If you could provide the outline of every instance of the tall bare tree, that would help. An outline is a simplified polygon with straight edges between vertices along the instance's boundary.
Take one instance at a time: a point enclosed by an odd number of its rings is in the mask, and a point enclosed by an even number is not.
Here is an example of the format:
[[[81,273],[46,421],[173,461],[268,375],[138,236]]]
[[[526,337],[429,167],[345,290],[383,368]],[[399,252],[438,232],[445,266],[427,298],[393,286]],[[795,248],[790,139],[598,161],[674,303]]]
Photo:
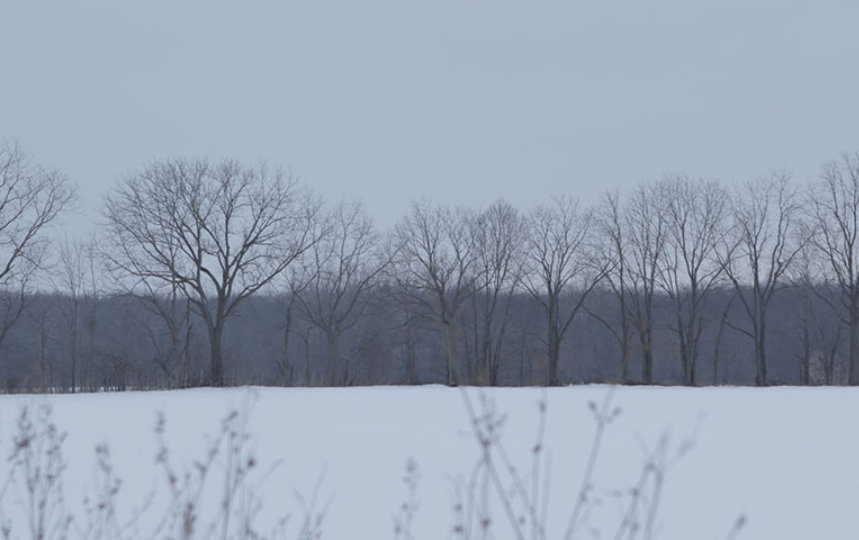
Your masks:
[[[283,290],[277,296],[283,310],[282,326],[278,327],[282,332],[281,353],[276,360],[279,376],[279,384],[286,385],[295,383],[296,362],[292,359],[292,339],[295,328],[296,314],[299,310],[300,304],[300,296],[310,284],[314,277],[313,272],[305,254],[284,272],[275,287]],[[304,384],[309,387],[312,383],[312,367],[305,354]]]
[[[803,242],[799,235],[800,208],[788,175],[784,173],[775,173],[770,176],[747,182],[733,194],[731,201],[731,229],[725,240],[722,256],[722,266],[725,274],[734,286],[736,295],[748,318],[748,328],[733,324],[729,325],[753,341],[756,370],[756,384],[760,386],[768,384],[766,352],[768,309],[774,294],[780,289],[784,277],[802,247]]]
[[[696,385],[699,345],[704,326],[703,310],[705,302],[722,275],[722,265],[718,262],[717,249],[722,241],[725,230],[724,223],[728,210],[728,194],[717,182],[678,175],[660,180],[660,191],[664,201],[668,231],[667,243],[659,278],[661,287],[673,302],[675,323],[674,329],[678,337],[684,385]]]
[[[308,286],[297,296],[304,314],[309,321],[325,335],[327,348],[326,381],[328,385],[348,384],[351,379],[350,354],[343,355],[340,346],[341,336],[359,322],[367,307],[367,296],[380,282],[381,276],[389,261],[389,256],[382,255],[379,236],[375,230],[371,219],[362,205],[358,203],[336,205],[324,218],[324,231],[319,241],[315,243],[307,253],[307,259],[312,271]]]
[[[0,347],[10,330],[20,318],[28,302],[27,293],[35,272],[43,268],[47,249],[46,230],[61,212],[69,208],[75,198],[75,190],[60,172],[47,169],[31,161],[16,143],[0,141],[0,311]]]
[[[558,385],[562,383],[559,369],[561,345],[575,317],[582,307],[588,295],[605,275],[608,262],[597,258],[589,238],[593,223],[592,212],[581,209],[576,200],[562,196],[553,198],[550,203],[538,207],[530,214],[527,247],[527,267],[523,274],[523,286],[536,301],[545,315],[547,332],[546,339],[548,370],[548,385]]]
[[[78,382],[86,382],[86,366],[82,365],[83,360],[92,361],[95,355],[97,308],[99,299],[97,262],[97,247],[94,239],[74,239],[66,238],[59,246],[59,264],[55,278],[57,287],[62,299],[60,310],[67,334],[67,346],[70,362],[70,377],[71,391],[76,392]]]
[[[147,335],[155,351],[153,361],[165,376],[169,387],[185,388],[192,383],[192,353],[193,330],[191,303],[178,286],[153,288],[149,282],[143,282],[139,290],[129,292],[138,299],[146,310],[156,315],[156,324],[146,324]],[[166,329],[167,341],[165,348],[163,337]]]
[[[124,180],[107,198],[105,212],[111,247],[107,252],[111,265],[136,281],[169,288],[176,286],[189,301],[206,326],[210,348],[210,383],[220,386],[226,382],[222,345],[226,323],[243,301],[267,285],[315,242],[312,223],[318,206],[301,193],[292,177],[262,165],[254,168],[229,159],[214,164],[204,160],[170,159],[149,164],[143,171]]]
[[[521,277],[527,226],[525,218],[509,202],[498,200],[478,215],[474,223],[474,235],[477,252],[476,273],[480,281],[478,288],[480,292],[472,296],[472,317],[473,343],[477,383],[497,385],[505,343],[509,336],[508,328],[510,323],[513,295]]]
[[[52,302],[46,301],[40,309],[34,309],[28,313],[29,324],[35,329],[37,337],[37,354],[35,366],[37,373],[40,388],[45,391],[55,388],[55,370],[58,364],[56,355],[54,355],[51,346],[57,334],[57,330],[61,326],[56,319],[56,309]]]
[[[619,192],[609,192],[604,195],[595,213],[595,225],[602,249],[602,255],[608,262],[605,280],[617,302],[617,317],[613,319],[585,306],[588,313],[604,326],[612,336],[620,348],[621,377],[624,383],[631,381],[630,372],[631,344],[633,337],[632,319],[630,304],[631,282],[628,238],[629,232],[626,222],[626,212],[622,205]]]
[[[805,221],[800,223],[801,230],[802,246],[789,270],[792,287],[799,297],[800,305],[798,331],[801,341],[800,349],[797,354],[800,364],[800,384],[806,385],[823,383],[829,385],[845,383],[836,379],[836,361],[843,342],[844,326],[841,316],[841,308],[840,287],[828,277],[827,268],[829,264],[821,255],[819,248],[811,240],[815,234],[811,222]],[[826,317],[828,313],[834,314],[837,324],[829,324]]]
[[[392,270],[392,275],[402,293],[412,302],[417,304],[423,313],[438,324],[444,336],[444,349],[446,361],[446,378],[449,385],[461,384],[459,345],[459,320],[465,303],[479,288],[477,269],[477,248],[473,234],[474,213],[464,208],[450,208],[422,200],[412,204],[411,212],[396,225],[394,235],[397,254]]]
[[[811,240],[827,264],[831,276],[841,291],[841,305],[837,312],[848,331],[849,338],[848,361],[848,380],[850,385],[859,384],[859,311],[859,152],[841,155],[841,159],[826,164],[823,168],[820,181],[811,186],[809,192],[809,216],[815,228]]]
[[[113,285],[113,293],[136,299],[145,310],[155,315],[154,321],[144,320],[143,327],[146,335],[154,350],[153,364],[164,374],[166,386],[183,388],[197,382],[192,373],[192,359],[194,355],[192,348],[193,334],[192,305],[179,283],[155,279],[141,279],[134,276],[131,280],[125,265],[116,262],[110,242],[97,243],[97,256],[102,262],[106,262],[103,269]]]
[[[627,250],[629,259],[630,277],[632,292],[630,300],[633,317],[641,349],[643,382],[647,384],[653,383],[655,299],[667,243],[669,231],[661,183],[642,184],[631,194],[625,215],[624,224],[628,233]]]

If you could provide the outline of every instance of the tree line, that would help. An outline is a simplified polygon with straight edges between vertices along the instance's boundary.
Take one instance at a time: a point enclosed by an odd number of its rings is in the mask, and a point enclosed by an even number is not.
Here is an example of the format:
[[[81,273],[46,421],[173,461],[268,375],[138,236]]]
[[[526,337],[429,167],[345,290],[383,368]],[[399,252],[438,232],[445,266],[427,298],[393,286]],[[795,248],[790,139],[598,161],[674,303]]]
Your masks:
[[[391,230],[379,231],[360,202],[326,202],[283,170],[262,164],[177,158],[154,161],[120,181],[105,196],[100,229],[91,237],[56,240],[50,225],[75,203],[75,189],[62,173],[35,164],[15,143],[2,143],[0,150],[0,378],[8,390],[178,387],[235,384],[323,385],[440,383],[444,384],[519,385],[607,381],[631,384],[857,384],[859,372],[859,153],[845,154],[822,167],[819,178],[799,185],[782,171],[732,186],[688,175],[667,175],[624,192],[607,192],[591,206],[561,194],[526,212],[501,199],[481,209],[416,200]]]

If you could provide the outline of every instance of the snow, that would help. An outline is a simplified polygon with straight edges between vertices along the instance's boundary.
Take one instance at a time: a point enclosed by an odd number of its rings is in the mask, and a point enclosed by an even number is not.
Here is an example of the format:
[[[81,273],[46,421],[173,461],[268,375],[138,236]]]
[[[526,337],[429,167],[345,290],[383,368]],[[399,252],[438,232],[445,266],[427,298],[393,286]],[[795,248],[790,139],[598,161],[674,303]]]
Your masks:
[[[250,480],[265,500],[258,521],[273,524],[288,512],[295,526],[303,510],[295,492],[309,499],[318,483],[320,507],[329,506],[322,526],[323,538],[392,538],[394,518],[407,495],[403,479],[408,458],[419,465],[418,508],[412,528],[417,539],[451,537],[456,479],[467,479],[480,455],[464,408],[464,392],[478,409],[482,395],[506,415],[502,442],[524,479],[531,469],[531,454],[540,418],[538,402],[547,402],[547,429],[544,444],[549,455],[550,487],[547,525],[549,538],[561,537],[578,492],[596,426],[589,402],[600,406],[608,395],[621,412],[607,427],[594,474],[595,496],[603,500],[588,522],[609,537],[620,515],[612,490],[626,490],[636,482],[647,454],[668,431],[673,457],[687,439],[694,442],[688,452],[671,460],[656,524],[659,539],[725,538],[740,515],[749,518],[739,538],[851,538],[855,536],[854,502],[859,489],[859,390],[850,388],[701,388],[611,387],[598,385],[547,389],[456,389],[441,387],[384,387],[329,389],[246,388],[37,396],[0,395],[0,478],[6,479],[16,419],[22,406],[51,405],[55,424],[68,435],[62,450],[68,466],[64,476],[65,504],[79,516],[83,498],[95,492],[95,446],[107,442],[121,486],[118,508],[120,520],[127,520],[155,489],[155,501],[150,510],[170,503],[164,473],[154,460],[158,450],[154,428],[159,411],[166,417],[165,435],[172,463],[179,468],[201,458],[224,417],[234,409],[248,414],[249,447],[259,464]],[[23,519],[15,492],[9,489],[2,500],[6,518]],[[500,506],[494,505],[494,529],[498,538],[509,538]],[[146,531],[155,518],[144,513],[136,525]]]

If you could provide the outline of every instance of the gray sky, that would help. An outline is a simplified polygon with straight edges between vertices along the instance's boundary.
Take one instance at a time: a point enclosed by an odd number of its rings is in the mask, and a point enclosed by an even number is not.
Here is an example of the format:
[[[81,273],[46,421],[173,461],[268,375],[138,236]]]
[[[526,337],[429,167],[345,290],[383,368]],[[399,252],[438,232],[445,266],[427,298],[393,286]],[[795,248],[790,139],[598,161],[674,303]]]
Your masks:
[[[482,206],[502,196],[524,210],[556,193],[570,193],[590,202],[606,188],[621,188],[671,172],[685,172],[731,182],[783,168],[803,180],[817,175],[821,164],[859,146],[859,3],[854,0],[779,1],[727,0],[696,2],[685,0],[612,1],[398,0],[211,1],[3,0],[0,4],[0,137],[17,139],[37,161],[62,169],[79,185],[87,215],[74,222],[77,227],[96,214],[103,194],[119,177],[137,170],[153,158],[172,156],[232,157],[287,166],[329,199],[361,197],[382,227],[392,224],[416,197]]]

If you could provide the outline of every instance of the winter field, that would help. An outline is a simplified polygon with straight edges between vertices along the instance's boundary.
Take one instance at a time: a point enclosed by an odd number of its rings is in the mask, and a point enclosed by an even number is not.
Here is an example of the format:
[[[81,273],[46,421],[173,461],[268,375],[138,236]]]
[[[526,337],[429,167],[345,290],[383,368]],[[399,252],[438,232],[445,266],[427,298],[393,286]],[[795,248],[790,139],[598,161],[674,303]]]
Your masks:
[[[61,448],[66,468],[61,476],[64,501],[53,516],[74,515],[69,536],[94,536],[112,521],[104,509],[113,508],[125,538],[175,537],[164,518],[188,500],[187,494],[173,495],[164,463],[155,460],[161,449],[155,427],[159,413],[164,415],[163,443],[178,486],[195,462],[204,462],[231,410],[240,412],[232,426],[249,434],[231,468],[226,445],[214,455],[200,499],[203,508],[195,523],[196,538],[205,538],[224,523],[218,505],[224,490],[226,471],[240,472],[250,454],[254,464],[235,492],[232,515],[253,515],[257,531],[268,538],[286,515],[292,516],[279,531],[294,539],[306,514],[324,513],[321,524],[322,539],[395,538],[395,521],[409,522],[403,505],[415,508],[409,531],[418,539],[457,538],[457,501],[462,501],[461,524],[477,538],[486,505],[493,538],[514,538],[503,501],[494,492],[492,474],[482,474],[480,447],[470,424],[467,403],[479,417],[487,408],[506,415],[500,440],[521,483],[512,480],[493,444],[493,465],[514,513],[524,519],[524,537],[534,536],[530,516],[545,524],[545,538],[563,538],[581,490],[597,426],[597,415],[610,398],[608,411],[621,410],[605,427],[585,501],[576,517],[575,538],[613,538],[625,515],[636,515],[640,539],[648,529],[660,539],[729,538],[740,515],[748,517],[736,538],[765,539],[856,538],[859,488],[859,390],[851,388],[674,388],[586,386],[548,389],[456,389],[441,387],[392,387],[320,389],[246,388],[40,396],[0,395],[0,447],[3,485],[2,520],[13,527],[12,537],[28,538],[28,491],[22,466],[11,479],[20,411],[26,405],[37,431],[39,411],[48,403],[58,430],[67,434]],[[113,501],[99,508],[96,501],[109,501],[95,449],[107,443],[112,472],[122,482]],[[417,487],[412,497],[404,478],[410,458],[418,466]],[[545,433],[539,452],[533,452],[541,424],[540,402],[546,400]],[[655,514],[651,495],[659,477],[664,479]],[[258,513],[244,503],[252,492],[263,502]],[[644,473],[647,482],[637,500],[632,490]],[[538,495],[532,514],[517,493],[531,498]]]

